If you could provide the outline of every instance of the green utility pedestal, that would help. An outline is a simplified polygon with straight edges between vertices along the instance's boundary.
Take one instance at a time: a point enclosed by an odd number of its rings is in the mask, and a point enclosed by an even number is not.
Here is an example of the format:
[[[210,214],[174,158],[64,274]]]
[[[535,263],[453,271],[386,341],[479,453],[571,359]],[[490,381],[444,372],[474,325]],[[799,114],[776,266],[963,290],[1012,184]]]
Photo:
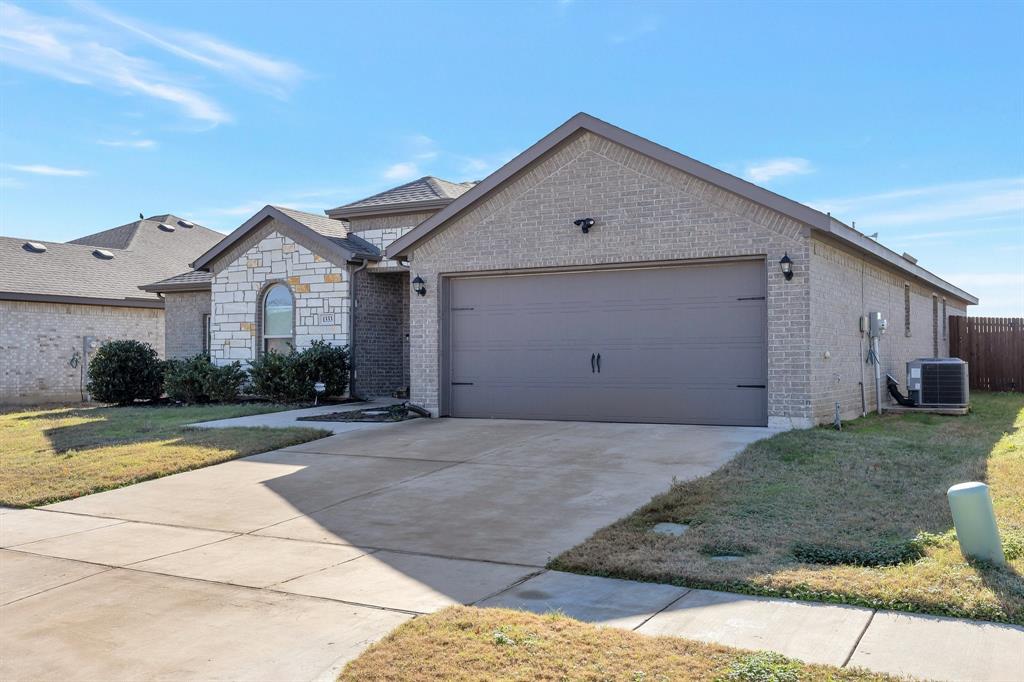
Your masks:
[[[978,482],[956,484],[948,489],[947,496],[952,514],[959,544],[965,557],[982,560],[1001,565],[1005,563],[1005,557],[1002,550],[988,485]]]

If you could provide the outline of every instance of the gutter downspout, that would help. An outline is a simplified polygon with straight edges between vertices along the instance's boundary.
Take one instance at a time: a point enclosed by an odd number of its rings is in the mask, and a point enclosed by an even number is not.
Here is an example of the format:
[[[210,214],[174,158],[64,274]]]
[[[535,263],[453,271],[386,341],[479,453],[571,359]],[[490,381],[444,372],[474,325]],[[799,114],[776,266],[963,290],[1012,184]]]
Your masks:
[[[350,376],[349,388],[348,392],[350,397],[355,397],[352,392],[352,379],[355,379],[357,375],[357,369],[355,361],[355,347],[354,338],[355,327],[354,320],[356,312],[357,302],[357,296],[356,275],[367,268],[369,263],[368,259],[364,257],[361,263],[358,267],[351,271],[350,286],[350,311],[348,323],[348,327]]]

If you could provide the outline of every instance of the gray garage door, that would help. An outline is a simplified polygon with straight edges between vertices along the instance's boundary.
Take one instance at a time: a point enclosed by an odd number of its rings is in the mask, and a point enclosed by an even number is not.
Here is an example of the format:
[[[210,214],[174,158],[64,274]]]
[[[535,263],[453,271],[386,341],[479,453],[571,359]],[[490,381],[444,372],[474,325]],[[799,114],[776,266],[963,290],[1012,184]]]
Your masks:
[[[767,424],[765,264],[761,260],[684,266],[508,276],[454,278],[450,283],[448,302],[448,415],[463,417],[749,425]]]

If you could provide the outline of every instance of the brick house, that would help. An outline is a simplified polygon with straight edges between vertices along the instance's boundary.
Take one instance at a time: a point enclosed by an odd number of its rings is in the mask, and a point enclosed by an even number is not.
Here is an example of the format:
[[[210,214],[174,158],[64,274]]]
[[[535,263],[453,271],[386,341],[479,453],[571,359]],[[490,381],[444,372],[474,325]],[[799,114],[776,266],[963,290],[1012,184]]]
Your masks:
[[[199,255],[222,239],[222,234],[169,214],[142,219],[65,243],[43,242],[0,236],[0,404],[34,404],[58,402],[76,402],[85,399],[85,374],[91,351],[102,342],[115,339],[136,339],[149,343],[163,353],[165,330],[164,303],[157,293],[139,292],[139,285],[152,281],[153,277],[178,273]]]
[[[868,342],[859,325],[861,315],[878,310],[890,323],[879,352],[885,371],[901,378],[906,360],[948,354],[947,317],[962,314],[978,299],[827,215],[586,115],[580,113],[479,183],[456,184],[429,177],[326,212],[327,217],[268,206],[194,262],[194,271],[144,288],[164,294],[168,320],[185,319],[183,330],[167,329],[168,354],[208,349],[214,361],[249,360],[270,349],[305,346],[318,337],[353,348],[353,392],[367,396],[411,390],[411,399],[439,416],[570,419],[639,422],[805,426],[831,420],[837,401],[845,418],[875,406],[871,367],[864,365]]]

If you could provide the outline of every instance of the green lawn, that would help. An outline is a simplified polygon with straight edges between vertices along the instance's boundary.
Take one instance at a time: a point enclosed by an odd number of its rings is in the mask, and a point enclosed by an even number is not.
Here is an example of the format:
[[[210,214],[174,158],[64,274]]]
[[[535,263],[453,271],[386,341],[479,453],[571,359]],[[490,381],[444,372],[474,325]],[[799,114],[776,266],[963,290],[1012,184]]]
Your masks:
[[[927,414],[871,416],[845,424],[842,433],[828,428],[787,432],[752,445],[723,468],[702,479],[673,484],[669,491],[550,562],[561,570],[748,593],[855,604],[1024,624],[1024,394],[973,394],[973,413],[963,418]],[[959,551],[945,494],[951,484],[975,480],[989,483],[1001,533],[1011,562],[1003,569],[966,562]],[[655,523],[666,521],[691,524],[688,532],[678,539],[648,532]],[[724,554],[741,557],[730,562],[713,558]]]
[[[312,428],[267,429],[263,428],[188,429],[185,424],[277,411],[287,407],[263,404],[182,407],[76,407],[44,408],[0,413],[0,505],[24,507],[50,503],[303,442],[326,435],[325,431]]]
[[[338,679],[345,681],[406,681],[565,680],[656,682],[710,680],[725,682],[876,681],[895,679],[861,670],[806,664],[765,652],[750,652],[673,637],[650,637],[629,631],[592,626],[555,613],[543,616],[512,610],[455,607],[405,623],[347,665]]]

